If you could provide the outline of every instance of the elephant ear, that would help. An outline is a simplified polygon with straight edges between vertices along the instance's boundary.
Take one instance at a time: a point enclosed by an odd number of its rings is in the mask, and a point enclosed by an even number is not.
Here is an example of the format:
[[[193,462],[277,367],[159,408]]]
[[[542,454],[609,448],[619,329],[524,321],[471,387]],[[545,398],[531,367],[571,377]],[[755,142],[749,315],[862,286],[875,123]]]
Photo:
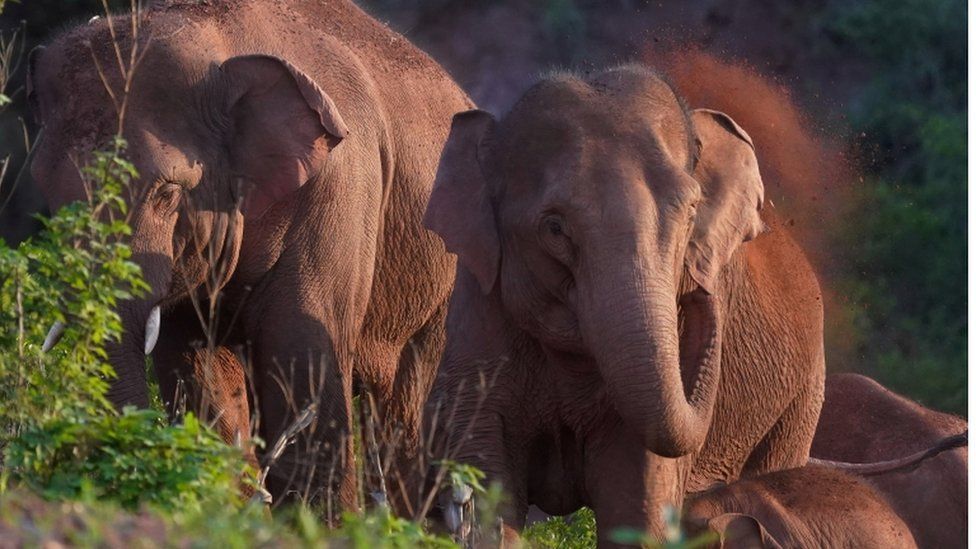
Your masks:
[[[332,99],[309,77],[287,61],[269,55],[246,55],[231,58],[221,65],[220,72],[225,85],[226,109],[229,120],[226,140],[235,185],[242,185],[242,210],[246,219],[257,219],[274,204],[304,185],[315,162],[347,136],[349,131]]]
[[[739,513],[727,513],[708,520],[709,529],[719,535],[721,549],[782,549],[782,547],[753,516]]]
[[[703,200],[699,206],[694,227],[687,251],[685,263],[693,279],[709,293],[713,293],[718,275],[741,243],[753,239],[766,229],[759,214],[764,198],[764,190],[753,143],[748,134],[726,114],[708,109],[697,109],[690,114],[700,143],[700,155],[693,174],[702,187]]]
[[[482,166],[488,139],[495,125],[495,121],[491,114],[480,110],[472,110],[456,114],[453,119],[450,134],[443,150],[433,188],[424,219],[424,226],[439,235],[449,251],[458,255],[460,263],[476,277],[484,293],[488,294],[493,288],[499,267],[500,245],[488,184]]]

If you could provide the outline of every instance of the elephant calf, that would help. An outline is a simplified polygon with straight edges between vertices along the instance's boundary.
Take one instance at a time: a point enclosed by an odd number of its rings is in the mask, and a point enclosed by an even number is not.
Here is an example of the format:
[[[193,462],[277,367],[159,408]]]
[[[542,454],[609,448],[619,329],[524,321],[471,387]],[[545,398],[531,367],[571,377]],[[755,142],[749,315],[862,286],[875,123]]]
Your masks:
[[[885,388],[873,380],[857,374],[836,374],[827,377],[824,404],[810,454],[816,458],[861,463],[885,460],[924,450],[944,439],[966,431],[969,423],[962,418],[928,409]],[[921,463],[918,467],[865,478],[889,503],[905,521],[920,547],[949,548],[967,547],[968,449],[964,447],[944,452]]]
[[[718,536],[717,546],[730,549],[743,548],[826,548],[891,549],[916,547],[911,531],[880,495],[861,479],[840,471],[819,467],[811,466],[771,473],[755,478],[742,480],[704,492],[688,500],[682,520],[685,531],[692,535],[710,532]]]

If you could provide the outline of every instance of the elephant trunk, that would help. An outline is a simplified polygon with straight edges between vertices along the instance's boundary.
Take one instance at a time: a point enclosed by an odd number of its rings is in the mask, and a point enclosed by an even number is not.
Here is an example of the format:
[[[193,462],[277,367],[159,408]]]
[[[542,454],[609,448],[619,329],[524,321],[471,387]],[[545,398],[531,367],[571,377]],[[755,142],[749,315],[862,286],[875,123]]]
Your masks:
[[[110,402],[120,409],[124,406],[130,405],[146,409],[149,405],[149,397],[145,366],[144,333],[142,326],[149,314],[143,306],[128,306],[121,312],[123,331],[120,341],[110,343],[106,347],[109,360],[116,372],[116,378],[112,380],[107,396]],[[142,317],[141,323],[138,317]]]
[[[112,380],[107,397],[118,409],[129,404],[143,409],[149,406],[149,394],[146,371],[146,356],[152,352],[160,333],[160,302],[164,297],[172,275],[172,260],[165,254],[135,252],[132,257],[142,268],[145,279],[153,290],[147,295],[120,303],[118,311],[123,329],[121,339],[106,346],[109,361],[116,371],[116,377]]]
[[[679,457],[697,451],[703,444],[710,427],[720,374],[720,323],[716,299],[700,288],[684,294],[676,304],[674,285],[658,283],[656,291],[647,289],[647,276],[631,276],[626,280],[616,280],[616,295],[623,294],[625,307],[619,307],[620,300],[604,300],[596,317],[605,319],[595,327],[593,351],[612,403],[627,425],[640,434],[647,449],[663,457]]]

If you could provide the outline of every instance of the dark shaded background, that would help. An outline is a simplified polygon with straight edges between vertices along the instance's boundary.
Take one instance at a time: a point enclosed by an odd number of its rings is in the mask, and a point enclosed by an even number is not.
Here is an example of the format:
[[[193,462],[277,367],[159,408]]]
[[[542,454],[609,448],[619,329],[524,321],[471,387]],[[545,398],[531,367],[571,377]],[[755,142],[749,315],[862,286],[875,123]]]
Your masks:
[[[797,232],[810,250],[827,294],[827,358],[830,371],[861,371],[931,406],[965,415],[967,396],[967,341],[966,4],[961,0],[801,0],[790,2],[771,0],[368,0],[360,5],[404,34],[444,65],[481,107],[500,114],[541,72],[553,68],[589,69],[632,60],[671,63],[694,72],[723,64],[734,68],[714,78],[745,78],[724,85],[743,97],[737,108],[748,108],[754,92],[800,112],[784,125],[777,119],[758,129],[780,138],[794,132],[796,147],[817,147],[817,152],[781,149],[776,157],[759,154],[770,197],[795,220]],[[6,88],[15,101],[0,120],[0,151],[14,157],[1,189],[0,237],[15,244],[38,228],[31,216],[45,209],[27,173],[17,178],[25,146],[19,118],[25,115],[21,69]],[[25,21],[29,43],[36,43],[70,22],[83,21],[101,12],[101,0],[25,0],[8,5],[0,23],[7,30]],[[795,177],[808,183],[822,177],[834,180],[808,184],[805,191],[769,180],[771,174],[790,181],[791,154],[799,167],[804,161],[826,163],[826,169]],[[668,57],[667,52],[686,51],[692,45],[705,57]]]

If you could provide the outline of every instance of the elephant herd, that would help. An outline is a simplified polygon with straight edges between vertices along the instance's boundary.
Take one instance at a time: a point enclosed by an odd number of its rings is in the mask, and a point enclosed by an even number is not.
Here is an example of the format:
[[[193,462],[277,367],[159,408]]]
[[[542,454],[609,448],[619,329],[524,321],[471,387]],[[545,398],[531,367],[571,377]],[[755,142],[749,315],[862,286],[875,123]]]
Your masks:
[[[414,516],[423,508],[454,530],[470,505],[470,491],[438,489],[430,472],[444,459],[479,467],[507,495],[500,509],[503,544],[516,544],[530,505],[559,516],[588,505],[595,511],[600,546],[614,546],[610,533],[624,526],[664,537],[666,507],[683,509],[687,532],[714,530],[725,547],[962,546],[966,533],[965,442],[966,421],[923,408],[857,375],[825,376],[822,301],[818,282],[803,252],[766,202],[755,149],[747,131],[722,112],[687,106],[659,73],[634,63],[586,74],[554,73],[541,79],[500,119],[478,109],[435,61],[347,0],[173,0],[153,2],[139,17],[137,34],[124,15],[72,27],[29,57],[28,100],[44,130],[31,169],[51,209],[86,196],[78,165],[120,128],[140,177],[131,192],[131,249],[152,291],[119,307],[125,335],[106,349],[117,374],[109,395],[116,405],[149,405],[144,354],[151,354],[162,396],[173,409],[186,383],[192,406],[211,416],[224,439],[247,447],[252,431],[270,443],[293,435],[280,456],[248,455],[267,470],[267,488],[276,502],[299,498],[341,509],[358,508],[355,432],[366,422],[383,450],[369,457],[381,472],[366,477],[398,513]],[[114,44],[143,52],[129,82]],[[111,106],[123,89],[128,102],[123,114]]]

